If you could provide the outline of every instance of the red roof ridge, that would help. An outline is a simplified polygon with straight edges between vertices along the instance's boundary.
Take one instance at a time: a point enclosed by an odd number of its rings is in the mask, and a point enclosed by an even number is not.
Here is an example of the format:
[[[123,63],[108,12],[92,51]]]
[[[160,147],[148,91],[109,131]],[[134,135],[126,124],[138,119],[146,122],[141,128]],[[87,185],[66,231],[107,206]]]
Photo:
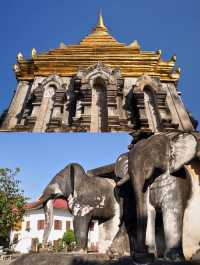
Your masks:
[[[55,199],[53,205],[54,208],[56,209],[60,209],[67,210],[68,208],[68,204],[66,200],[59,198],[57,199]],[[34,206],[36,202],[29,202],[31,203],[27,203],[25,206],[25,209],[29,210],[34,209]]]

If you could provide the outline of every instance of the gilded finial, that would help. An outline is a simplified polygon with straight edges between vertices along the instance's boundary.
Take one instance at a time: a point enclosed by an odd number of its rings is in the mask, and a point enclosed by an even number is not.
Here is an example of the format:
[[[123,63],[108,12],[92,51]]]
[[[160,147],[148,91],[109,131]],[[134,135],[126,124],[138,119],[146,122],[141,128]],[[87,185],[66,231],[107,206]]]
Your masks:
[[[35,58],[37,54],[37,52],[35,48],[33,48],[31,52],[32,59],[33,58]]]
[[[178,80],[180,78],[181,70],[179,66],[178,68],[174,69],[174,70],[170,75],[171,78],[174,78]]]
[[[20,71],[19,65],[18,64],[14,64],[13,67],[14,72],[16,73]]]
[[[66,46],[62,41],[59,46],[61,48],[65,48]]]
[[[173,55],[170,60],[171,61],[176,62],[176,55]]]
[[[19,52],[17,55],[17,60],[20,61],[24,59],[22,52]]]
[[[178,74],[181,74],[181,68],[179,67],[174,71]]]
[[[128,45],[128,47],[133,48],[137,50],[140,50],[140,46],[137,40],[134,40],[133,42]]]
[[[161,48],[160,50],[159,48],[156,53],[161,56],[162,52]]]
[[[106,28],[106,26],[105,26],[102,14],[102,12],[100,9],[98,20],[96,27],[97,28],[107,29]]]

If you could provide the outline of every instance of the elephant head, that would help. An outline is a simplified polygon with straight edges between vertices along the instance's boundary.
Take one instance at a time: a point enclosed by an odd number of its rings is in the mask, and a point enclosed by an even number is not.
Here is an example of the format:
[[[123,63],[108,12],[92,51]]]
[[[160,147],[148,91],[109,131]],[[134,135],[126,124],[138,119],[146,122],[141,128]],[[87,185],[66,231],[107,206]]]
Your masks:
[[[45,218],[45,228],[43,238],[43,244],[45,245],[47,242],[51,228],[53,224],[53,203],[56,198],[62,198],[66,200],[68,200],[70,197],[74,192],[74,167],[77,167],[78,172],[77,173],[81,178],[82,171],[84,171],[82,167],[78,164],[72,163],[73,164],[69,164],[63,169],[53,177],[53,178],[46,187],[43,192],[39,199],[34,203],[32,204],[32,208],[38,209],[39,208],[44,208]]]

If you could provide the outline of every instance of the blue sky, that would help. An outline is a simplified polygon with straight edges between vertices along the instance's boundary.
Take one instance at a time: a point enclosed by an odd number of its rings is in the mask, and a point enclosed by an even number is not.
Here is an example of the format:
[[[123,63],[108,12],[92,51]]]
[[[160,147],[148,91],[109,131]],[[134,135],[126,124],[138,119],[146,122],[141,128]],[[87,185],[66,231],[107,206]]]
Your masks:
[[[200,120],[199,100],[200,96],[199,76],[200,48],[200,0],[170,0],[166,1],[156,0],[141,0],[137,1],[131,0],[76,0],[72,1],[62,0],[18,0],[2,0],[0,6],[0,113],[8,106],[16,85],[15,77],[11,67],[16,61],[16,55],[20,50],[26,58],[30,57],[31,50],[34,46],[38,52],[44,52],[59,46],[60,41],[68,44],[77,43],[90,32],[96,23],[99,9],[102,9],[105,22],[110,32],[117,40],[128,44],[136,39],[140,43],[142,50],[155,50],[159,49],[163,50],[162,58],[169,59],[173,54],[177,54],[177,65],[181,67],[182,72],[179,87],[182,93],[184,102],[198,120]],[[21,170],[20,179],[27,195],[33,199],[40,195],[43,188],[54,174],[68,163],[74,161],[79,162],[87,169],[114,161],[118,154],[125,151],[131,137],[125,134],[102,135],[71,134],[52,134],[48,135],[32,134],[0,134],[0,167],[7,167],[11,168],[19,166]]]
[[[2,133],[0,136],[0,145],[1,149],[0,154],[0,168],[5,167],[14,169],[12,168],[20,167],[21,171],[17,178],[21,181],[21,186],[24,190],[26,195],[33,200],[41,195],[42,191],[54,175],[69,163],[74,162],[80,163],[86,170],[114,162],[120,153],[127,152],[127,147],[130,142],[131,138],[128,134],[124,133],[101,134],[83,133],[51,134],[9,133]]]

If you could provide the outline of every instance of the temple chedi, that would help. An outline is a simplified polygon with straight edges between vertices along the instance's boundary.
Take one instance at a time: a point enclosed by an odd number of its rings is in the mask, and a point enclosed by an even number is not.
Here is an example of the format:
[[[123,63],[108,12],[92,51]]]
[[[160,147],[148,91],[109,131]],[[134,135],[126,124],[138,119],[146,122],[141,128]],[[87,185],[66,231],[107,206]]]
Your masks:
[[[140,130],[149,132],[166,131],[177,129],[187,131],[194,131],[195,123],[183,104],[177,86],[180,76],[180,69],[175,67],[176,59],[175,55],[167,61],[161,60],[161,51],[142,51],[137,40],[128,45],[118,42],[109,33],[101,15],[99,15],[98,23],[91,33],[75,45],[60,44],[60,47],[40,54],[33,48],[31,59],[25,59],[21,51],[17,56],[17,62],[14,66],[17,82],[17,87],[9,108],[1,117],[1,131],[60,132],[102,132],[123,131],[134,132]]]

